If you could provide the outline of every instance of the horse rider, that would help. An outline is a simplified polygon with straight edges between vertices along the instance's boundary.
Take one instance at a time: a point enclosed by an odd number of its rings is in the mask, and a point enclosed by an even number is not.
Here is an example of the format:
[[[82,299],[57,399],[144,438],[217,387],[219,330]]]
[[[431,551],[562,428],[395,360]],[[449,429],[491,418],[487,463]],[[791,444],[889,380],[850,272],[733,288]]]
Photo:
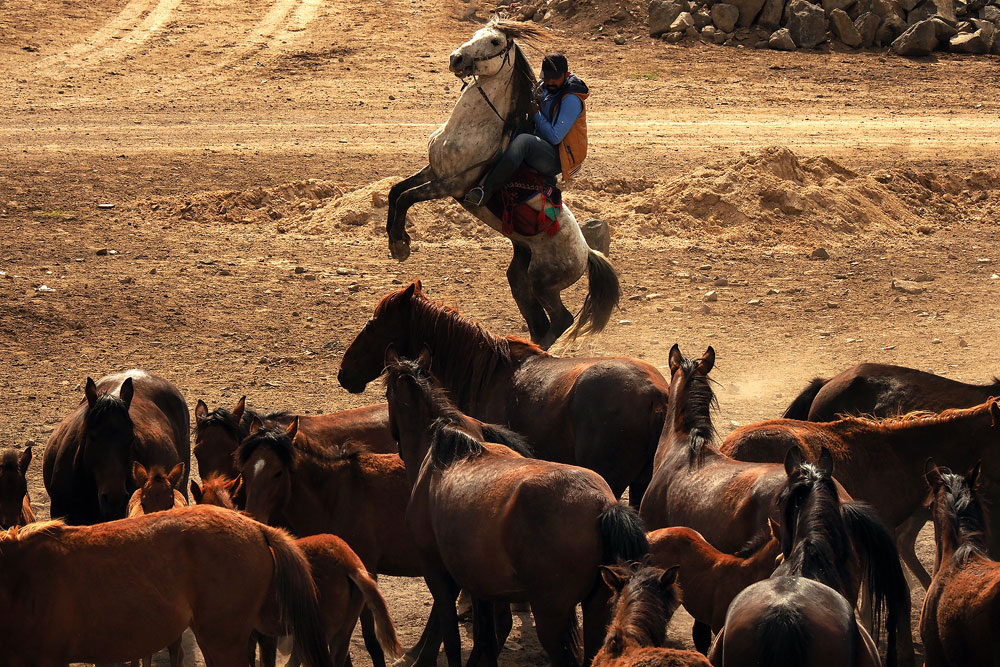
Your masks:
[[[492,168],[481,185],[470,190],[463,201],[472,205],[483,205],[508,181],[524,162],[551,180],[562,172],[564,183],[574,176],[581,166],[587,151],[587,128],[584,101],[590,93],[587,85],[569,70],[566,57],[560,53],[550,53],[544,57],[541,69],[542,87],[540,99],[533,98],[530,106],[535,128],[534,133],[523,133],[515,136],[500,159]]]

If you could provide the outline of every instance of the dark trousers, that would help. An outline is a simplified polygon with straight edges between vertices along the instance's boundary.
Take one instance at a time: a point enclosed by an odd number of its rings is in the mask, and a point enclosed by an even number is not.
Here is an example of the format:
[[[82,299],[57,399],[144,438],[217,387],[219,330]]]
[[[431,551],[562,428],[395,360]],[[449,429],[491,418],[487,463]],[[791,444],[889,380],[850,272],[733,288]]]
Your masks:
[[[487,176],[482,187],[484,192],[484,202],[488,201],[501,187],[509,181],[522,163],[526,163],[537,171],[553,180],[561,171],[561,164],[558,149],[543,139],[533,134],[521,134],[514,138],[499,161]]]

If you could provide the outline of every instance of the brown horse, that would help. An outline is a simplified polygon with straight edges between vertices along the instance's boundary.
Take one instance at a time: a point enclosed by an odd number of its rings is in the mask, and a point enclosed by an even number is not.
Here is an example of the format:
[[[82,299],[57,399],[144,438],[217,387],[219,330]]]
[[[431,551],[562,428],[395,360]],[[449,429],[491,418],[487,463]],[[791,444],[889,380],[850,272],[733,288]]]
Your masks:
[[[188,504],[185,498],[178,489],[185,472],[186,467],[184,463],[179,463],[171,469],[168,474],[161,466],[152,466],[148,471],[139,461],[133,462],[132,477],[137,488],[130,499],[128,506],[128,517],[137,516],[184,506]]]
[[[574,466],[526,458],[505,443],[485,445],[470,434],[480,425],[460,413],[426,373],[433,365],[426,349],[415,362],[398,358],[391,346],[386,355],[386,387],[391,427],[400,444],[400,452],[413,488],[405,517],[421,559],[424,577],[434,598],[432,615],[416,665],[435,665],[442,640],[450,667],[459,667],[462,657],[455,602],[460,587],[472,596],[474,611],[474,646],[468,663],[493,665],[511,627],[495,625],[494,602],[527,601],[531,607],[539,640],[555,665],[580,665],[576,605],[583,603],[584,664],[589,663],[602,642],[608,616],[608,594],[600,579],[599,565],[640,558],[647,550],[645,535],[634,511],[618,502],[605,481],[593,471]]]
[[[388,432],[387,411],[385,404],[368,406],[322,415],[300,415],[286,411],[262,415],[246,407],[244,395],[231,411],[221,407],[210,412],[204,401],[199,400],[196,406],[196,441],[193,451],[199,465],[199,471],[203,479],[217,473],[234,479],[238,473],[233,456],[240,443],[248,434],[253,418],[259,418],[265,426],[288,426],[295,417],[299,419],[299,437],[313,446],[333,450],[351,442],[369,451],[377,453],[395,453],[396,445]]]
[[[781,554],[781,547],[774,522],[769,519],[773,537],[745,558],[723,553],[714,548],[697,532],[685,527],[671,527],[652,531],[647,536],[650,546],[649,563],[658,567],[667,567],[671,564],[679,565],[678,582],[683,592],[683,605],[696,622],[692,632],[695,648],[706,655],[711,642],[711,632],[719,633],[724,623],[726,612],[733,599],[748,586],[769,577],[776,567],[776,560]]]
[[[51,517],[64,517],[69,524],[90,524],[124,517],[128,500],[135,489],[130,474],[134,460],[146,466],[159,465],[167,469],[190,459],[189,416],[187,405],[178,390],[166,380],[139,370],[131,370],[95,381],[87,379],[84,402],[57,426],[48,440],[43,459],[43,482],[51,498]],[[182,487],[186,491],[186,475]]]
[[[853,606],[848,600],[853,556],[850,534],[840,507],[839,494],[833,479],[833,459],[825,449],[818,465],[804,463],[800,449],[794,448],[786,456],[787,487],[782,490],[779,502],[783,562],[769,579],[753,584],[740,593],[730,605],[723,628],[708,655],[713,665],[768,667],[809,665],[813,667],[880,667],[881,663],[875,643],[855,617]],[[887,667],[897,665],[894,645],[890,640]]]
[[[220,474],[213,474],[202,480],[201,484],[193,480],[190,483],[191,496],[197,504],[213,505],[233,510],[237,509],[233,499],[243,478],[232,479]]]
[[[972,407],[1000,395],[1000,379],[994,378],[993,382],[981,385],[964,383],[914,369],[891,365],[863,363],[846,370],[829,379],[817,377],[807,386],[785,411],[783,418],[821,422],[832,421],[843,415],[868,415],[876,417],[888,417],[918,411],[940,412],[947,409]]]
[[[270,591],[275,590],[282,613],[295,629],[296,642],[312,666],[331,664],[322,634],[309,567],[301,552],[285,533],[234,513],[208,507],[190,507],[86,527],[70,527],[58,522],[45,522],[0,533],[0,614],[0,637],[5,665],[55,667],[74,662],[112,663],[150,654],[177,639],[190,624],[208,665],[224,667],[246,667],[246,651],[251,632],[258,624]]]
[[[925,598],[920,619],[920,632],[924,643],[926,667],[993,666],[1000,663],[1000,563],[988,557],[986,535],[988,530],[984,509],[976,491],[981,469],[979,462],[964,476],[940,469],[929,459],[925,475],[932,492],[931,510],[935,533],[936,550],[933,580]]]
[[[636,359],[608,357],[582,358],[556,358],[533,344],[516,338],[495,336],[475,322],[425,298],[419,281],[382,299],[373,315],[345,353],[337,379],[347,390],[357,394],[384,371],[384,352],[391,343],[402,356],[415,358],[426,345],[433,355],[432,373],[453,398],[458,409],[471,417],[507,426],[523,436],[539,458],[584,466],[601,474],[618,497],[629,487],[631,503],[637,507],[651,476],[653,454],[663,422],[667,400],[667,385],[655,367]]]
[[[711,346],[700,360],[686,360],[675,344],[670,351],[671,384],[668,413],[656,458],[657,464],[652,483],[642,501],[640,516],[649,528],[687,526],[697,531],[715,548],[727,553],[747,552],[769,539],[768,518],[774,518],[775,500],[787,483],[787,474],[780,463],[749,463],[731,459],[713,445],[714,431],[710,411],[716,403],[708,375],[714,364],[715,354]],[[912,658],[909,624],[909,593],[892,538],[872,512],[857,503],[833,480],[843,505],[845,516],[857,554],[852,588],[855,598],[865,577],[865,604],[876,610],[876,619],[887,611],[890,642],[899,637],[907,664]],[[704,627],[695,630],[704,634]]]
[[[847,417],[834,422],[820,423],[791,420],[771,420],[743,427],[732,432],[719,448],[723,453],[744,461],[779,461],[790,446],[801,446],[814,461],[822,446],[830,449],[837,464],[837,478],[852,497],[870,504],[877,510],[883,522],[895,531],[899,551],[906,564],[926,589],[931,579],[915,555],[914,546],[917,534],[927,518],[925,506],[926,492],[918,482],[923,474],[923,463],[929,456],[955,469],[964,469],[982,458],[985,476],[992,481],[1000,481],[1000,409],[993,398],[984,403],[971,408],[947,410],[939,414],[917,413],[894,418],[878,419]],[[993,534],[991,548],[1000,554],[1000,536]],[[1000,493],[995,492],[989,499],[1000,499]]]
[[[249,434],[236,453],[242,480],[247,513],[257,519],[287,528],[299,536],[327,533],[336,534],[347,542],[360,558],[369,572],[398,576],[421,576],[420,562],[405,522],[405,514],[410,495],[410,488],[403,463],[397,454],[374,454],[358,448],[347,447],[333,452],[312,447],[298,437],[296,419],[285,429],[265,429],[259,420],[254,420]],[[376,637],[373,617],[367,609],[360,616],[365,644],[376,666],[384,665],[384,656]]]
[[[30,504],[26,475],[32,456],[32,449],[30,445],[20,452],[12,448],[6,448],[0,449],[0,529],[7,529],[17,526],[23,526],[35,521],[35,516]]]
[[[666,627],[680,603],[681,594],[677,582],[678,569],[676,565],[666,569],[633,563],[629,566],[601,566],[604,583],[612,590],[612,617],[603,646],[594,658],[592,667],[711,667],[704,656],[696,652],[666,648]]]

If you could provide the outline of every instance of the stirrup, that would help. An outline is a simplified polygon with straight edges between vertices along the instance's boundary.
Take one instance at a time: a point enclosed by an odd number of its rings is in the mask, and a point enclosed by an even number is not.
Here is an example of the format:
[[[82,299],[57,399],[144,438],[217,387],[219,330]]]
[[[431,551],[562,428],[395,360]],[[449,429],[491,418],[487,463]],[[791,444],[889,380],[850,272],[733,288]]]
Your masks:
[[[465,196],[463,201],[468,204],[478,206],[483,205],[485,196],[485,193],[482,187],[475,187],[470,190]]]

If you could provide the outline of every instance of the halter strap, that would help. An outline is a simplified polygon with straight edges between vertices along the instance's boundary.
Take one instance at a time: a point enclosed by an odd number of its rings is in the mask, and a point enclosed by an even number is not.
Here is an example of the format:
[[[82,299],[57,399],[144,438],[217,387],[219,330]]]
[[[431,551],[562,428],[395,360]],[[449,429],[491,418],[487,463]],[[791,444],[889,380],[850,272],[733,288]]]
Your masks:
[[[514,40],[508,39],[506,46],[499,52],[491,56],[486,56],[472,59],[473,63],[483,62],[503,56],[504,60],[501,66],[501,70],[504,65],[509,64],[509,58],[510,52],[514,45]],[[483,99],[499,119],[506,125],[508,120],[503,117],[482,88],[473,67],[472,79],[473,84]],[[469,84],[467,80],[463,80],[462,92]]]

